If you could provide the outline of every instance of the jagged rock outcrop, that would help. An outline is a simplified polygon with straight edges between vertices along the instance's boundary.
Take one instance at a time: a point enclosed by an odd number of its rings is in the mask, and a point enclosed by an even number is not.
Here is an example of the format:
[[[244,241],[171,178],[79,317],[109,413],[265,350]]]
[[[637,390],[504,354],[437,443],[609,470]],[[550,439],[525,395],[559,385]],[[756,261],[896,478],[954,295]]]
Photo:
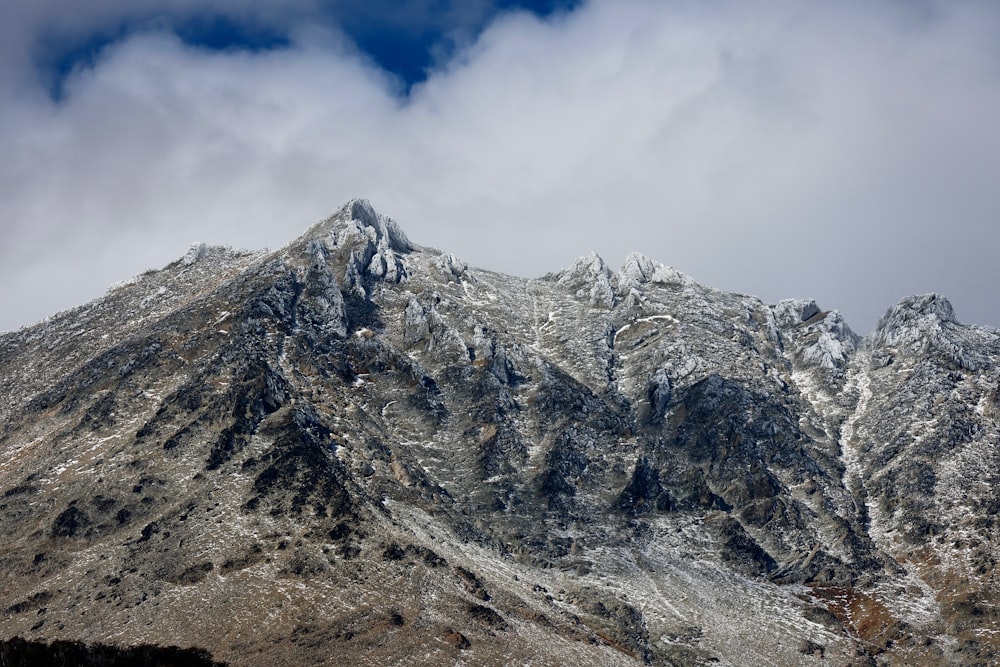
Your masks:
[[[579,298],[586,300],[591,306],[609,308],[615,305],[616,297],[612,284],[614,275],[599,256],[592,252],[589,256],[578,258],[569,269],[564,270],[557,275],[557,284],[573,292]]]
[[[821,311],[813,300],[783,300],[772,308],[776,327],[785,353],[792,358],[794,366],[800,374],[808,370],[816,380],[830,392],[836,393],[842,391],[850,363],[862,342],[860,337],[853,332],[837,311]]]
[[[462,259],[412,244],[394,222],[355,200],[279,251],[254,254],[196,245],[183,259],[113,289],[102,299],[0,339],[0,590],[0,638],[200,646],[228,664],[631,664],[955,664],[987,661],[997,650],[996,582],[1000,335],[958,323],[946,299],[914,296],[891,308],[870,337],[859,338],[836,313],[805,299],[766,305],[756,298],[717,291],[636,252],[614,274],[596,254],[536,281],[470,268]]]
[[[672,268],[658,262],[637,252],[632,252],[627,256],[617,277],[619,288],[624,291],[631,289],[639,289],[646,284],[675,285],[690,285],[694,283],[690,277]]]

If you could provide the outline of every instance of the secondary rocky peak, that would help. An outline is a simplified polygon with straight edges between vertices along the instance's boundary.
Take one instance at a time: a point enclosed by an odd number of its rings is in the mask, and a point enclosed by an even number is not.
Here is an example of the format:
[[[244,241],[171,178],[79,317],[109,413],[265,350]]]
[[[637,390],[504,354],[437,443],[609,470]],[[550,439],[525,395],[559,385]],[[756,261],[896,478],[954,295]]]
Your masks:
[[[813,299],[786,299],[771,307],[775,320],[790,348],[805,367],[818,367],[839,373],[845,369],[851,356],[855,353],[862,339],[852,331],[838,311],[823,311]]]
[[[187,252],[181,260],[182,264],[187,265],[193,264],[207,254],[208,250],[206,243],[202,242],[196,242],[192,244]]]
[[[784,328],[800,326],[821,313],[820,308],[813,299],[786,299],[781,301],[772,308],[777,324]]]
[[[444,253],[437,258],[434,263],[437,268],[445,275],[447,280],[451,281],[460,282],[467,280],[475,281],[475,279],[469,272],[469,266],[465,261],[453,254],[448,253]]]
[[[578,258],[570,267],[556,274],[557,284],[574,291],[577,297],[588,301],[592,306],[610,308],[614,306],[616,300],[612,284],[613,274],[599,255],[592,251],[589,255]]]
[[[595,252],[593,251],[587,255],[577,258],[569,268],[565,269],[558,273],[560,284],[580,278],[581,279],[603,275],[609,278],[613,275],[602,258]]]
[[[875,337],[882,342],[890,344],[919,335],[923,332],[939,328],[943,323],[958,324],[952,304],[945,297],[932,293],[923,295],[906,297],[890,308],[880,320],[876,329]]]
[[[200,266],[209,272],[213,271],[212,266],[220,262],[226,263],[236,258],[246,258],[251,256],[263,254],[263,252],[253,252],[220,245],[210,245],[204,242],[196,242],[191,244],[185,254],[167,266],[177,271],[182,275],[190,275],[192,271],[200,272]],[[117,287],[143,280],[157,271],[148,271],[143,274],[117,284],[113,287]]]
[[[665,265],[638,252],[633,252],[626,256],[618,276],[618,283],[623,289],[636,288],[649,283],[656,283],[670,285],[686,285],[693,282],[690,277],[669,266]]]
[[[945,335],[944,327],[958,324],[953,307],[947,299],[937,294],[906,297],[887,311],[879,321],[871,340],[874,347],[890,347],[916,344],[925,345],[942,339]]]
[[[889,309],[879,322],[869,341],[875,362],[885,365],[891,363],[897,353],[904,351],[919,358],[929,355],[935,355],[964,370],[978,370],[989,367],[992,363],[988,356],[979,351],[981,342],[991,337],[983,328],[960,324],[950,302],[944,296],[933,294],[906,297]]]

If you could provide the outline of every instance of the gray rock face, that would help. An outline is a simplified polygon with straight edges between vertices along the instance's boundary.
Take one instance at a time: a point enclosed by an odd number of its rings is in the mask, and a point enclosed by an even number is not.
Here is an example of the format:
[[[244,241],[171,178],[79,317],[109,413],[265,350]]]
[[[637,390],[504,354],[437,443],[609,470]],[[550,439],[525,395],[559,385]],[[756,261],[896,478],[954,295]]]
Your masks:
[[[557,277],[557,284],[574,293],[577,297],[586,301],[592,306],[597,307],[610,308],[615,305],[616,297],[611,283],[613,275],[604,262],[595,252],[588,256],[578,258],[570,268],[559,273]]]
[[[861,343],[861,339],[849,327],[837,311],[821,311],[813,300],[784,300],[772,308],[775,321],[794,358],[796,366],[818,370],[827,382],[839,387],[842,383],[851,359]]]
[[[683,274],[670,267],[666,266],[634,251],[627,256],[617,277],[620,289],[626,291],[630,289],[638,289],[647,284],[676,285],[689,285],[693,283],[690,277]]]
[[[451,255],[418,247],[366,202],[355,200],[280,251],[253,255],[200,246],[180,261],[113,289],[102,299],[0,339],[0,564],[0,638],[199,646],[231,664],[513,664],[950,664],[988,661],[997,650],[997,495],[1000,336],[993,330],[960,325],[946,300],[933,295],[902,300],[867,340],[854,334],[839,315],[804,299],[767,305],[752,297],[718,292],[636,252],[616,275],[595,254],[538,281],[477,270]]]

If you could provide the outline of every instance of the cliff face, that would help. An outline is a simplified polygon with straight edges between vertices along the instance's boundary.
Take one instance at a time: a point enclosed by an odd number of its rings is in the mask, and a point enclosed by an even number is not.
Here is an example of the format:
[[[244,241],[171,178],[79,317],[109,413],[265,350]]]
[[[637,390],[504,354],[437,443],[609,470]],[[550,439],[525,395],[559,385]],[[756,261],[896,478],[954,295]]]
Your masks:
[[[941,296],[912,297],[891,308],[872,336],[862,340],[839,317],[806,300],[767,305],[754,298],[716,291],[642,255],[632,254],[616,274],[595,255],[536,281],[472,269],[456,257],[412,244],[397,225],[356,200],[278,252],[251,254],[198,246],[174,264],[114,288],[105,298],[0,339],[0,638],[198,646],[231,665],[372,664],[949,664],[987,659],[998,652],[995,569],[1000,336],[993,330],[961,325]]]

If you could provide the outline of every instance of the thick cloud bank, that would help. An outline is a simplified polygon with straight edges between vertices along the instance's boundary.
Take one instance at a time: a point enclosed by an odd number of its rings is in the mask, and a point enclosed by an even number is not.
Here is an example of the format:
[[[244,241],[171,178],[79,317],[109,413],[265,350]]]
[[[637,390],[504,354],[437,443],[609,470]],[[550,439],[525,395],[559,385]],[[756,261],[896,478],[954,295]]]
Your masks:
[[[595,249],[612,265],[637,249],[716,287],[756,294],[768,300],[804,295],[841,310],[856,329],[868,330],[884,309],[906,294],[936,291],[949,295],[962,320],[1000,326],[1000,264],[995,259],[1000,230],[1000,5],[987,2],[632,2],[595,1],[544,20],[523,12],[504,14],[404,96],[399,81],[379,68],[342,34],[310,20],[310,3],[291,3],[282,14],[251,16],[240,2],[217,2],[217,11],[279,26],[290,45],[272,50],[210,50],[186,45],[169,28],[129,31],[65,79],[58,100],[33,68],[31,40],[8,39],[0,90],[0,330],[11,329],[101,294],[108,284],[171,261],[197,240],[250,247],[278,247],[351,196],[364,196],[401,223],[414,241],[456,252],[471,264],[529,276],[552,271]],[[126,11],[109,1],[78,17],[3,9],[22,33],[99,29]]]

